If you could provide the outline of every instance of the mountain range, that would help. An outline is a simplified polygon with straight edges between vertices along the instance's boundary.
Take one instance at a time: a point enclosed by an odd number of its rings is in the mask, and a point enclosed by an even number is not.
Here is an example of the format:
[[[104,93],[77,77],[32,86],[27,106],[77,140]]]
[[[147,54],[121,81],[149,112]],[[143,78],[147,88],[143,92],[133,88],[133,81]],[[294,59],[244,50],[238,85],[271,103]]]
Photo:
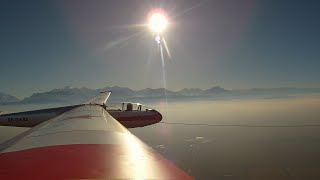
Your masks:
[[[11,95],[3,93],[0,93],[0,104],[25,103],[55,103],[53,102],[62,103],[68,102],[73,103],[80,103],[86,100],[102,91],[112,91],[112,96],[109,98],[112,100],[119,101],[123,101],[142,98],[180,98],[196,97],[209,98],[207,97],[216,98],[230,98],[249,97],[272,98],[278,98],[282,97],[293,96],[301,94],[320,93],[320,88],[293,88],[289,87],[275,88],[265,88],[239,89],[230,90],[217,86],[204,90],[199,88],[185,88],[178,91],[171,91],[164,88],[155,88],[157,89],[148,88],[140,90],[133,90],[129,88],[116,86],[110,87],[109,86],[102,88],[96,89],[92,89],[84,87],[80,88],[74,88],[67,86],[67,87],[56,89],[50,91],[39,93],[35,93],[30,96],[23,99],[19,99]]]
[[[16,102],[20,100],[14,96],[8,94],[2,93],[0,91],[0,103],[3,102],[7,103]]]

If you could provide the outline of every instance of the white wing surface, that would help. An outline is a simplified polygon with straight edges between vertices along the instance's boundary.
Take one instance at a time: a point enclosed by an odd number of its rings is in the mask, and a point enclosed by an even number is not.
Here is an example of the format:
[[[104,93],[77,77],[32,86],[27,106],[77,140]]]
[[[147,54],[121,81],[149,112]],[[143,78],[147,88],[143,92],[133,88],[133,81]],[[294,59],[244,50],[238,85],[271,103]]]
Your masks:
[[[154,150],[142,142],[132,134],[99,105],[94,105],[105,101],[109,97],[110,93],[102,93],[101,97],[93,98],[91,102],[95,104],[86,104],[66,112],[27,131],[0,146],[0,179],[193,179],[190,176],[167,160]]]

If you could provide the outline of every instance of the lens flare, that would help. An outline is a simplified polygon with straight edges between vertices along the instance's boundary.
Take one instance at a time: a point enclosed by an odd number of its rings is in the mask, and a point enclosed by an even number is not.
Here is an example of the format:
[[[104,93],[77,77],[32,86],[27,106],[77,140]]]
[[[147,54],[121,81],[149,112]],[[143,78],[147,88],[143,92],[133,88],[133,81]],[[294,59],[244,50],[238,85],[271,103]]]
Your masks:
[[[150,15],[149,19],[149,23],[148,24],[150,29],[154,32],[159,34],[160,33],[164,32],[168,25],[168,20],[165,14],[159,11],[160,12],[154,12]]]
[[[161,38],[158,34],[155,38],[155,40],[159,45],[161,42]]]

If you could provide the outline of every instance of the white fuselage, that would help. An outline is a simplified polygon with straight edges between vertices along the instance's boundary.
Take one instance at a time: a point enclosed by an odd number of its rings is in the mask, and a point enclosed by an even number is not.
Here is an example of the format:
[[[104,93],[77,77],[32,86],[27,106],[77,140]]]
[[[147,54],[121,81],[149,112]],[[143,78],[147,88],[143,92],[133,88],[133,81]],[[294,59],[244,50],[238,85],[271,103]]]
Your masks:
[[[70,106],[54,108],[40,110],[21,112],[16,113],[4,114],[0,115],[0,125],[3,126],[26,127],[33,127],[43,122],[53,118],[69,110],[76,108],[81,105],[76,105],[74,106]],[[107,110],[110,114],[114,118],[119,121],[122,125],[128,128],[142,127],[149,125],[154,124],[162,120],[161,114],[155,110],[144,110],[146,111],[138,110]]]

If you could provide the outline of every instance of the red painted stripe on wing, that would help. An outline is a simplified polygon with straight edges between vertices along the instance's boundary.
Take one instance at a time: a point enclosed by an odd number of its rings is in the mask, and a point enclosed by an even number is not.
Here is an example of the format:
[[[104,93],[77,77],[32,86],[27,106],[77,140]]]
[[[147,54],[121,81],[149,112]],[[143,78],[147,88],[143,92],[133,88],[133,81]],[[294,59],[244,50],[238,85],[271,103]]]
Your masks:
[[[89,145],[83,144],[85,145],[65,145],[45,147],[13,152],[4,153],[0,154],[0,179],[85,179],[100,179],[104,178],[119,179],[132,179],[136,178],[147,179],[194,179],[175,166],[169,161],[165,159],[155,151],[151,149],[139,148],[139,152],[136,152],[131,146],[105,144],[101,145],[93,144]],[[143,156],[139,155],[139,153],[143,154]]]

